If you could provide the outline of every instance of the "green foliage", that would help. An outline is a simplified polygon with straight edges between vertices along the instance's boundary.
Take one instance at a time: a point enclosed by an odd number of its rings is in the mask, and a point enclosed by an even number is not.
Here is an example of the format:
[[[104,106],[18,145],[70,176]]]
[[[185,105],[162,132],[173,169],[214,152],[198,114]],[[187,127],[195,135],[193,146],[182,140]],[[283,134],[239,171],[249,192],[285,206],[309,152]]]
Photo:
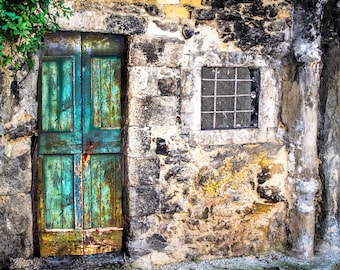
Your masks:
[[[65,6],[63,2],[58,0],[0,0],[0,66],[5,67],[12,64],[18,71],[21,62],[25,62],[27,70],[33,68],[34,64],[31,55],[43,47],[43,38],[47,31],[51,31],[54,32],[60,28],[57,22],[57,19],[62,16],[68,18],[72,15],[71,9]]]

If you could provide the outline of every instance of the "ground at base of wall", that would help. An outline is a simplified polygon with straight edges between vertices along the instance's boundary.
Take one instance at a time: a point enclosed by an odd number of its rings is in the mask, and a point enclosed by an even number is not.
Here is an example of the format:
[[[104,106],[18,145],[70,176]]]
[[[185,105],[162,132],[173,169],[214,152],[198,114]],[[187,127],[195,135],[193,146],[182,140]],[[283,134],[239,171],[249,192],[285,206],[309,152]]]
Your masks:
[[[327,250],[327,254],[321,253],[310,259],[299,259],[279,253],[274,253],[270,255],[252,256],[224,259],[199,261],[193,259],[193,261],[156,267],[148,270],[238,270],[340,270],[340,251]],[[50,269],[59,270],[68,270],[66,269],[78,270],[140,270],[140,268],[135,267],[133,262],[129,262],[123,254],[112,254],[108,255],[101,255],[77,257],[49,258],[36,258],[32,260],[27,260],[15,259],[11,261],[7,268],[0,268],[1,269],[30,270]]]
[[[11,259],[6,263],[1,264],[0,260],[0,270],[43,270],[47,269],[60,270],[81,270],[110,269],[114,270],[123,269],[128,263],[125,254],[119,252],[115,252],[111,253],[106,253],[94,255],[76,256],[48,257],[35,258],[27,260],[23,259]]]
[[[327,254],[318,254],[314,257],[310,259],[299,259],[279,253],[274,253],[270,255],[256,256],[251,256],[235,258],[215,260],[199,261],[194,261],[178,264],[163,266],[156,269],[159,270],[229,270],[303,270],[340,270],[340,251],[335,251],[333,252],[327,252]]]

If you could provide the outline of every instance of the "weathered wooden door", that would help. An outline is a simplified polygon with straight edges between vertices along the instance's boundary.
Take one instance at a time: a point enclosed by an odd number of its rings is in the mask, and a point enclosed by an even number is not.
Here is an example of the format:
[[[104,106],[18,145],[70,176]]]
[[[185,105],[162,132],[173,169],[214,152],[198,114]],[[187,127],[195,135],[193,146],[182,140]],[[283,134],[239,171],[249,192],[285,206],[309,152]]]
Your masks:
[[[39,180],[38,191],[38,224],[40,252],[42,256],[91,254],[119,250],[122,244],[122,229],[123,225],[122,208],[121,108],[120,98],[121,90],[121,63],[125,40],[121,37],[109,35],[69,33],[59,33],[46,36],[44,54],[42,60],[40,76],[40,107],[38,175]]]

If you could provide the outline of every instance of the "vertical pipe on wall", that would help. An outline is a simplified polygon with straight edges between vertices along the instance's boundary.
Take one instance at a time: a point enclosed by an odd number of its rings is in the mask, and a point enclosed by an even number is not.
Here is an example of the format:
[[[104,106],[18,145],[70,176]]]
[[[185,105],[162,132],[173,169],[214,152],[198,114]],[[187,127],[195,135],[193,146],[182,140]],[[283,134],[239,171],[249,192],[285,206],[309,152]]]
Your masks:
[[[322,64],[321,60],[320,39],[320,22],[322,15],[322,6],[324,1],[314,0],[312,1],[295,1],[293,20],[293,30],[292,34],[293,42],[292,47],[297,65],[295,77],[291,90],[295,95],[298,100],[296,108],[293,110],[295,115],[290,115],[291,122],[288,133],[289,137],[290,167],[289,177],[295,189],[295,206],[291,216],[291,230],[292,250],[296,256],[303,257],[311,257],[314,253],[315,227],[315,217],[316,211],[315,204],[316,194],[319,188],[319,182],[317,144],[317,131],[320,76]]]
[[[314,206],[315,195],[319,188],[318,179],[318,169],[317,146],[316,142],[317,138],[318,97],[320,70],[320,63],[316,62],[314,63],[301,63],[297,70],[296,80],[293,86],[300,101],[298,104],[296,120],[293,126],[292,135],[290,143],[290,161],[293,168],[291,175],[295,189],[296,203],[292,219],[292,242],[293,252],[302,257],[309,257],[313,255],[314,249],[315,221],[315,204]]]

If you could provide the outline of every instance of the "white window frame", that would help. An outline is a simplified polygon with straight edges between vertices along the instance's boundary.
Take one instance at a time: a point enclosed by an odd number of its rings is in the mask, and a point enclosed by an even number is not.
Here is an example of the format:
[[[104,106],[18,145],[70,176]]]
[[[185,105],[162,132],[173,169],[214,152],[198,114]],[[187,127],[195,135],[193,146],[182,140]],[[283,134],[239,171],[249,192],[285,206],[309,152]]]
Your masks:
[[[274,68],[279,66],[277,61],[266,59],[260,55],[245,53],[209,52],[207,53],[199,53],[191,54],[189,64],[191,68],[186,71],[185,79],[182,86],[181,117],[184,131],[189,133],[190,142],[194,144],[207,145],[223,145],[231,143],[237,144],[250,143],[262,143],[277,139],[280,87],[279,74],[276,74],[277,70]],[[201,130],[201,74],[203,66],[210,67],[251,67],[260,71],[260,86],[258,108],[258,128],[225,129],[219,129]]]

